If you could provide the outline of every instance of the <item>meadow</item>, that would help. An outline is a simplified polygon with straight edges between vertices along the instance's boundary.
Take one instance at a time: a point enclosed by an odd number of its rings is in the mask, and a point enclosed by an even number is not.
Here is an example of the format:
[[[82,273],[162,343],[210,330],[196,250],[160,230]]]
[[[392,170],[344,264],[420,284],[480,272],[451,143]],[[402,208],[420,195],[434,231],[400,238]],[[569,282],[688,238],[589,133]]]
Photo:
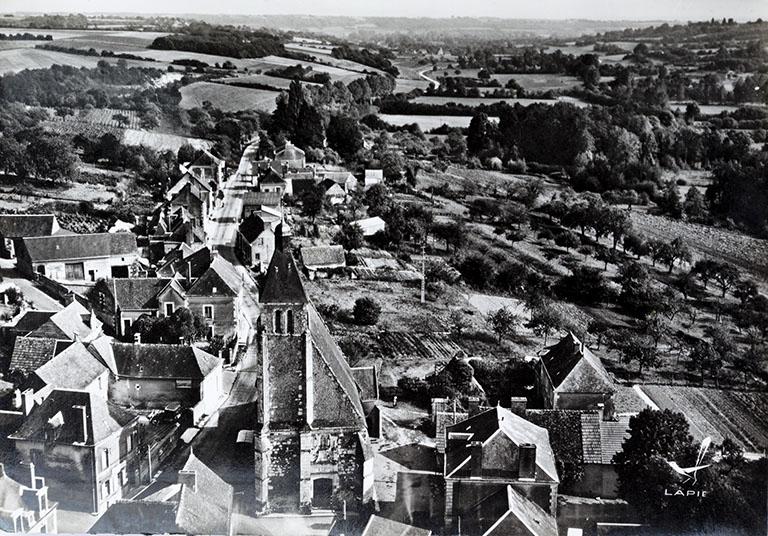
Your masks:
[[[213,106],[224,111],[235,111],[256,109],[267,112],[273,111],[277,105],[275,100],[279,93],[275,91],[240,87],[224,84],[205,82],[196,82],[181,89],[182,99],[180,104],[181,108],[188,109],[202,106],[205,101],[211,102]]]

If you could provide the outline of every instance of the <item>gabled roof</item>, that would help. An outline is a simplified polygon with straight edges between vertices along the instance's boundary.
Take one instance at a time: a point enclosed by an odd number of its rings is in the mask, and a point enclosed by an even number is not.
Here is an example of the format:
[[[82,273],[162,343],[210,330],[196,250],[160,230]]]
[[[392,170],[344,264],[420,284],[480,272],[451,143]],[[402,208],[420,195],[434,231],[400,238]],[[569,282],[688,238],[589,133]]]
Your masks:
[[[0,236],[10,238],[33,237],[49,236],[53,234],[54,230],[57,226],[56,218],[54,214],[0,214]]]
[[[359,367],[354,367],[350,369],[354,380],[359,389],[361,400],[377,400],[379,397],[379,389],[376,368],[373,366],[363,366]]]
[[[614,455],[622,451],[624,441],[629,438],[630,434],[629,425],[629,416],[622,416],[616,421],[600,421],[601,450],[602,464],[612,464]]]
[[[77,338],[84,339],[88,337],[97,326],[91,325],[93,320],[90,311],[76,300],[74,301],[53,315],[43,324],[29,333],[27,337],[75,340]]]
[[[242,278],[232,264],[221,256],[216,256],[207,271],[195,281],[187,291],[187,296],[237,296],[242,283]]]
[[[106,366],[97,359],[80,341],[73,343],[35,371],[36,375],[48,386],[59,389],[85,389],[102,374],[107,370]]]
[[[279,191],[275,192],[260,192],[247,191],[243,197],[243,207],[262,206],[277,206],[281,204],[282,195]]]
[[[219,364],[218,358],[193,346],[185,345],[112,343],[112,351],[118,376],[137,378],[186,379],[201,380],[213,371]]]
[[[184,534],[183,530],[176,526],[176,518],[177,504],[173,502],[168,502],[141,500],[131,500],[129,501],[119,501],[111,505],[89,530],[90,534]]]
[[[228,529],[232,513],[233,497],[233,487],[222,479],[191,452],[184,466],[183,471],[194,471],[196,480],[195,489],[186,484],[182,486],[176,519],[176,524],[188,534],[228,534]]]
[[[274,169],[270,168],[263,176],[259,177],[258,182],[259,185],[265,184],[266,185],[284,185],[286,182]]]
[[[79,235],[58,235],[29,238],[24,238],[23,243],[32,261],[37,262],[76,259],[102,258],[103,257],[136,254],[137,250],[136,236],[132,233],[126,232],[116,233],[99,233]]]
[[[243,219],[239,227],[239,230],[245,240],[249,243],[251,243],[262,234],[265,229],[265,224],[263,219],[254,212]]]
[[[172,197],[176,195],[180,191],[181,191],[186,184],[195,184],[199,190],[208,191],[212,191],[211,187],[191,172],[186,172],[175,184],[168,189],[167,193]]]
[[[468,443],[476,441],[485,442],[497,433],[502,433],[517,446],[524,444],[536,444],[536,467],[554,481],[559,482],[553,452],[550,444],[548,431],[534,424],[505,408],[498,406],[477,414],[446,429],[446,434],[449,439],[449,447],[446,456],[446,475],[449,475],[467,463],[472,453]],[[453,433],[471,434],[468,440],[462,445],[450,447],[450,435]],[[497,468],[507,470],[507,466]]]
[[[63,444],[83,444],[92,445],[107,438],[137,418],[137,416],[110,403],[103,397],[86,391],[55,389],[37,406],[33,409],[20,428],[9,437],[13,439],[53,442]],[[82,411],[79,407],[85,407],[87,439],[83,442]]]
[[[558,536],[558,529],[555,517],[549,514],[533,501],[525,497],[513,488],[509,484],[504,491],[506,494],[506,502],[508,510],[508,515],[512,516],[524,526],[529,532],[530,536]],[[489,530],[486,534],[492,535],[507,536],[502,531]]]
[[[212,153],[206,149],[202,149],[198,157],[188,165],[193,166],[217,166],[224,162],[221,158],[219,158]]]
[[[7,326],[17,332],[25,335],[30,332],[40,327],[48,321],[57,311],[50,311],[28,310],[16,317],[13,324]]]
[[[172,277],[178,273],[185,278],[190,275],[193,280],[199,277],[211,266],[211,254],[209,248],[203,247],[184,257],[179,258],[175,255],[167,262],[158,268],[157,273],[159,277]],[[191,275],[188,273],[191,264]]]
[[[155,309],[158,307],[157,300],[157,294],[167,286],[170,281],[170,278],[114,278],[112,281],[112,289],[115,302],[115,306],[124,311],[133,310],[142,310]]]
[[[9,370],[20,372],[26,374],[33,372],[52,359],[56,355],[70,345],[72,341],[58,340],[46,338],[17,337],[14,343],[14,347],[10,361]]]
[[[429,536],[433,533],[429,530],[416,527],[375,515],[371,515],[365,527],[361,536]]]
[[[546,368],[556,392],[577,393],[611,393],[614,389],[613,380],[598,358],[573,334],[569,333],[547,351],[541,358],[543,364]]]
[[[339,245],[323,245],[319,246],[309,246],[301,248],[301,255],[304,266],[309,269],[313,268],[332,267],[346,264],[346,260],[343,246]]]
[[[290,142],[286,142],[283,148],[275,153],[274,160],[280,161],[297,160],[303,159],[305,156],[305,152],[301,149],[294,145]]]
[[[274,253],[266,273],[264,285],[260,297],[260,303],[289,303],[300,304],[307,303],[308,299],[305,293],[299,272],[291,255],[277,248]]]
[[[112,338],[102,335],[91,342],[88,346],[89,351],[103,363],[113,374],[117,374],[117,369],[112,348]]]
[[[170,198],[170,205],[178,205],[187,207],[194,202],[199,205],[202,205],[208,192],[188,182],[174,195]]]

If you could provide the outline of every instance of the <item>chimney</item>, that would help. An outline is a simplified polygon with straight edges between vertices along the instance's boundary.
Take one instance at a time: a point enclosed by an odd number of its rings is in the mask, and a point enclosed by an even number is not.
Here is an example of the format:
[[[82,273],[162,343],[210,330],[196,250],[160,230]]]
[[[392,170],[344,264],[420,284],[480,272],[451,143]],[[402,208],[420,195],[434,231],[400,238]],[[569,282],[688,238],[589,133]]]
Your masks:
[[[510,408],[511,412],[523,417],[525,416],[525,412],[527,408],[527,397],[514,397],[514,396],[510,398]]]
[[[185,338],[182,336],[180,336],[179,339],[179,345],[184,345],[185,343]]]
[[[141,344],[141,334],[139,333],[134,333],[134,343],[137,344]]]
[[[470,417],[480,412],[480,397],[468,397],[467,401],[469,414]]]
[[[29,415],[34,407],[35,403],[34,398],[34,393],[32,389],[28,389],[21,393],[22,399],[23,412],[25,416]]]
[[[483,446],[481,441],[470,441],[470,476],[473,478],[480,478],[483,472],[482,467],[482,448]]]
[[[14,394],[13,405],[14,409],[18,409],[22,408],[23,402],[23,398],[22,393],[20,389],[15,389]]]
[[[73,407],[75,419],[79,420],[78,424],[80,427],[81,434],[80,435],[80,442],[84,443],[88,442],[87,415],[87,410],[86,406],[82,405],[74,405]]]
[[[606,420],[605,417],[605,404],[603,403],[599,403],[596,405],[600,421]]]
[[[536,444],[520,444],[518,453],[519,457],[518,478],[522,480],[535,480],[536,474]]]
[[[187,264],[187,278],[186,276],[188,286],[191,286],[191,282],[192,276],[191,271],[192,273],[192,265],[191,261],[188,261]]]
[[[178,483],[182,485],[190,488],[193,493],[196,493],[197,489],[197,484],[196,471],[182,470],[178,472]]]

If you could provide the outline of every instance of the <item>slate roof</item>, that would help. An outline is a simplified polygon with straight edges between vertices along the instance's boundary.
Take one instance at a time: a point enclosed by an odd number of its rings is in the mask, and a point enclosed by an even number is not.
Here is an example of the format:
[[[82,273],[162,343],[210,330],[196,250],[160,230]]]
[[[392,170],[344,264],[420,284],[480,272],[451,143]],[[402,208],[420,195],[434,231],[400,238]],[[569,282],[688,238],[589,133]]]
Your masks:
[[[536,444],[536,467],[554,481],[559,482],[552,448],[550,444],[548,431],[534,424],[505,408],[498,406],[477,414],[459,423],[447,428],[446,434],[449,438],[451,433],[472,433],[471,438],[464,444],[449,448],[446,454],[446,476],[450,475],[469,461],[471,451],[468,443],[474,440],[484,442],[497,432],[504,433],[515,445],[528,444]]]
[[[86,407],[86,422],[87,438],[86,445],[93,445],[107,438],[137,418],[135,415],[109,402],[101,396],[83,391],[54,389],[44,401],[34,408],[21,426],[10,438],[34,441],[43,441],[64,444],[82,443],[82,432],[81,411],[77,406]]]
[[[138,378],[187,379],[201,380],[219,365],[218,358],[193,346],[185,345],[112,343],[112,351],[118,376]]]
[[[263,233],[265,229],[265,224],[263,219],[254,212],[243,219],[239,227],[239,230],[245,240],[249,243],[251,243]]]
[[[102,374],[108,369],[80,342],[74,342],[46,363],[37,369],[34,373],[47,385],[59,389],[85,389]]]
[[[507,486],[506,490],[509,512],[523,524],[530,532],[531,536],[558,536],[558,531],[557,524],[555,518],[544,510],[534,502],[528,499],[518,492],[511,486]],[[489,534],[495,534],[494,531]]]
[[[16,337],[10,363],[9,370],[27,374],[35,371],[72,343],[70,341],[66,341],[44,338],[22,337]]]
[[[301,248],[301,254],[303,265],[309,269],[338,266],[346,263],[345,255],[343,246],[339,245],[322,245],[320,246],[309,246]]]
[[[184,471],[194,471],[196,475],[196,490],[187,485],[182,486],[176,519],[176,524],[188,534],[227,534],[232,511],[233,499],[233,488],[194,455],[190,453],[189,457],[183,468]]]
[[[365,417],[359,392],[350,368],[343,354],[314,307],[311,303],[307,306],[309,332],[312,341],[320,355],[329,367],[333,375],[356,411],[362,427],[365,427]]]
[[[355,382],[359,389],[361,400],[377,400],[379,396],[378,380],[375,366],[363,366],[361,367],[354,367],[350,369]]]
[[[48,236],[52,235],[56,222],[56,218],[54,214],[0,214],[0,235],[9,238],[35,237]]]
[[[375,515],[371,515],[365,527],[361,536],[429,536],[433,533],[429,530],[416,527],[395,521]]]
[[[181,534],[185,532],[176,526],[176,516],[177,504],[171,502],[149,501],[119,501],[111,505],[89,530],[89,534]]]
[[[285,185],[285,181],[274,169],[270,168],[269,169],[266,174],[259,178],[258,183],[260,185],[264,184],[267,185]]]
[[[541,358],[556,391],[562,393],[611,393],[614,389],[614,383],[611,377],[598,358],[570,332],[556,344],[548,348],[548,350]]]
[[[292,303],[299,304],[308,302],[298,270],[291,254],[276,248],[267,270],[264,285],[260,297],[260,303]]]
[[[213,260],[207,271],[195,281],[187,291],[187,296],[237,296],[242,283],[242,278],[232,264],[221,256],[217,256]]]
[[[311,174],[307,177],[296,177],[292,179],[292,194],[294,198],[299,199],[308,192],[312,191],[316,184],[316,182]]]
[[[136,236],[129,232],[120,232],[118,233],[99,233],[79,235],[58,235],[30,238],[24,238],[23,243],[32,261],[37,262],[76,259],[86,259],[135,254],[137,250]]]
[[[157,269],[157,274],[161,277],[172,277],[178,273],[185,278],[188,276],[189,268],[191,262],[191,278],[195,279],[201,276],[210,267],[211,261],[211,254],[209,248],[203,247],[181,258],[176,255],[171,255],[169,252],[170,259]]]
[[[90,335],[93,330],[91,312],[76,300],[54,314],[44,323],[29,333],[27,337],[75,340],[77,338],[84,339]]]
[[[243,207],[256,206],[277,206],[281,204],[282,194],[279,192],[259,192],[247,191],[243,197]]]
[[[113,295],[115,300],[115,305],[124,311],[131,310],[141,310],[156,309],[158,305],[156,297],[159,292],[165,288],[171,280],[167,278],[112,278]]]
[[[8,326],[18,333],[26,334],[38,328],[48,321],[57,311],[49,311],[27,310],[18,317],[13,325]]]

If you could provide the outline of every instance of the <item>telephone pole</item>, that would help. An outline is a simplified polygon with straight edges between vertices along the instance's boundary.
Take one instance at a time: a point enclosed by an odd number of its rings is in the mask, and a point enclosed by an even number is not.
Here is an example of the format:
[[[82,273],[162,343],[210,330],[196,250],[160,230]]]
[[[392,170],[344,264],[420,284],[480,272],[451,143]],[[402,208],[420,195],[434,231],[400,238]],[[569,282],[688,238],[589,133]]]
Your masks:
[[[421,283],[421,303],[424,304],[425,302],[425,295],[426,291],[425,282],[425,260],[426,238],[426,234],[422,241],[422,245],[421,252],[422,256],[421,263],[421,276],[422,274]]]

